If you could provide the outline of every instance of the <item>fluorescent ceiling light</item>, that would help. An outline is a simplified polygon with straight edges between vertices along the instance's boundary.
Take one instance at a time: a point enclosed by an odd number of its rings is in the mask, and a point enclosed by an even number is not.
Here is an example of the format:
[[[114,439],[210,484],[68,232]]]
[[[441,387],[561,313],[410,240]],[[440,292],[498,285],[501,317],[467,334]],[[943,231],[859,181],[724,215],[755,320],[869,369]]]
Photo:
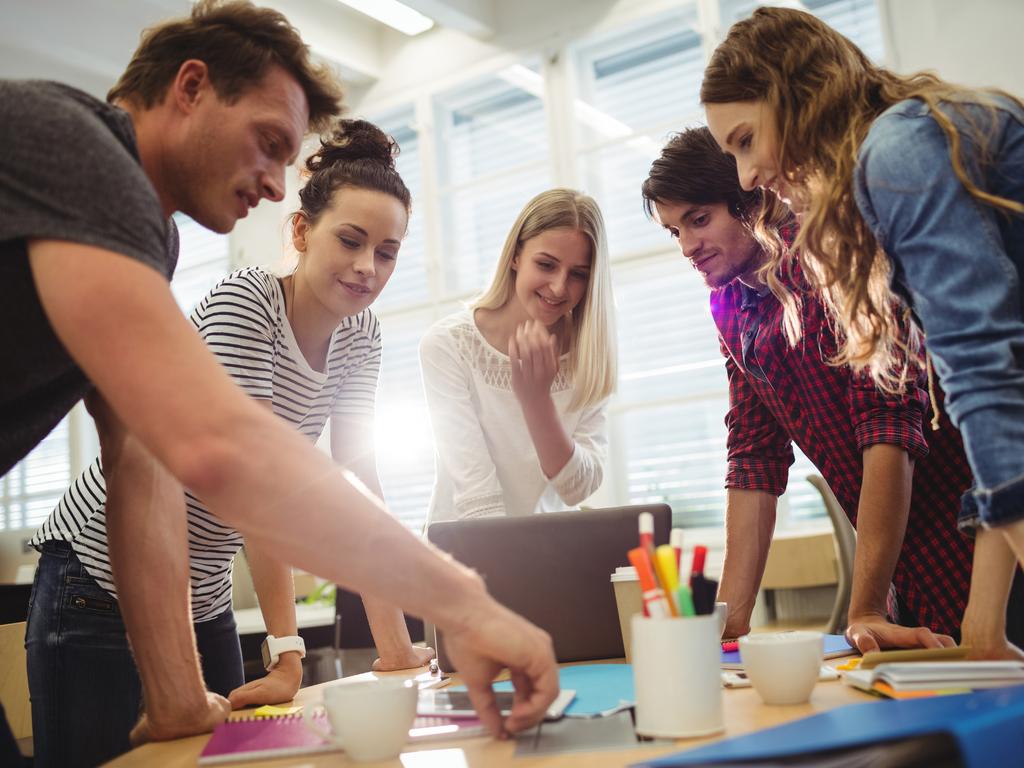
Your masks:
[[[338,0],[355,10],[364,14],[409,36],[417,35],[433,27],[435,22],[430,18],[396,0]]]

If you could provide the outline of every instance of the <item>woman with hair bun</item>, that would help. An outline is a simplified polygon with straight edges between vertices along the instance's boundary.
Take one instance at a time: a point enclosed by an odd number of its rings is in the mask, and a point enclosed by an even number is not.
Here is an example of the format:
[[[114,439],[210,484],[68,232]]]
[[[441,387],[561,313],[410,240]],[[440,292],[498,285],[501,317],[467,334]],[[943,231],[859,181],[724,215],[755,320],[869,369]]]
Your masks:
[[[374,401],[381,356],[381,333],[370,307],[393,273],[410,214],[411,195],[393,165],[397,144],[376,127],[364,121],[340,121],[306,163],[307,180],[300,192],[301,208],[292,216],[291,239],[299,258],[294,272],[279,278],[258,267],[246,267],[226,277],[197,306],[190,317],[197,330],[239,386],[314,442],[330,419],[332,456],[380,496],[373,450]],[[36,758],[40,765],[96,765],[129,749],[129,734],[139,715],[142,691],[121,619],[107,549],[103,468],[98,458],[72,485],[32,540],[42,553],[30,613],[27,646]],[[231,607],[231,572],[234,555],[244,543],[241,535],[209,512],[188,490],[184,499],[166,499],[166,503],[186,504],[190,553],[191,601],[197,644],[208,689],[228,698],[234,708],[290,701],[300,687],[302,647],[297,630],[291,569],[274,558],[273,553],[246,545],[246,554],[269,637],[263,649],[268,675],[245,686],[238,636]],[[366,600],[367,613],[380,656],[373,668],[383,670],[421,666],[432,658],[432,649],[412,647],[400,610]],[[102,664],[109,672],[109,685],[102,690],[83,690],[66,671],[83,664]]]
[[[607,448],[605,409],[616,382],[616,350],[609,262],[603,218],[595,200],[571,189],[554,189],[539,194],[526,205],[507,236],[491,286],[468,308],[441,320],[426,333],[420,348],[423,376],[436,445],[437,476],[428,520],[432,521],[553,511],[576,506],[600,487]]]
[[[1024,101],[1003,91],[963,89],[930,73],[903,76],[875,65],[851,42],[808,12],[765,7],[733,26],[709,63],[700,89],[710,129],[721,148],[736,157],[741,186],[771,188],[802,216],[796,244],[809,275],[829,303],[842,341],[837,361],[870,371],[880,386],[891,393],[901,388],[907,355],[918,350],[900,340],[898,331],[905,315],[911,312],[923,331],[929,362],[940,376],[951,420],[960,428],[976,486],[963,499],[960,527],[977,530],[971,591],[962,626],[962,640],[976,657],[1024,659],[1024,652],[1007,642],[1005,616],[1010,583],[1024,556],[1024,166]]]

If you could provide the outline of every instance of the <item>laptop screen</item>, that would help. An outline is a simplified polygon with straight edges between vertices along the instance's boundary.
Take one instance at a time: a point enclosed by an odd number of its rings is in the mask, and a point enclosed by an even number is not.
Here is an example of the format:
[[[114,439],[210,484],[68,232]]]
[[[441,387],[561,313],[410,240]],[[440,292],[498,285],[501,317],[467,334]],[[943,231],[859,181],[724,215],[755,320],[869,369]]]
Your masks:
[[[428,527],[428,540],[483,576],[492,597],[547,631],[552,637],[558,662],[619,658],[625,656],[611,579],[616,567],[629,565],[627,552],[638,545],[638,513],[650,511],[655,519],[655,541],[667,542],[671,521],[671,509],[665,504],[529,515],[439,522]],[[442,669],[454,669],[445,651],[442,633],[438,632],[436,649]]]

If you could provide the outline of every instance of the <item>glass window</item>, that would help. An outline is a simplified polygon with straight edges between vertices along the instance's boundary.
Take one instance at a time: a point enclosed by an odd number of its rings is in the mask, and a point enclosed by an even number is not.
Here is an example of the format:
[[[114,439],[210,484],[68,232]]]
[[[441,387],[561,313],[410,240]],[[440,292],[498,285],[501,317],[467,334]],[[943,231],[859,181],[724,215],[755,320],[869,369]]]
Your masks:
[[[704,63],[700,37],[694,28],[696,18],[692,7],[661,15],[630,28],[583,41],[572,48],[578,95],[572,106],[577,144],[581,149],[579,168],[583,188],[599,201],[605,218],[612,257],[660,248],[665,244],[659,229],[650,225],[643,214],[639,190],[668,133],[696,123],[700,116],[698,93]]]
[[[857,45],[872,60],[881,63],[885,57],[880,16],[876,0],[803,0],[800,4],[803,10],[813,13]],[[735,22],[749,16],[757,7],[772,4],[755,0],[720,0],[720,15],[723,33]]]
[[[443,246],[443,286],[447,296],[479,292],[490,278],[506,234],[519,211],[532,196],[551,186],[548,133],[545,115],[543,78],[536,60],[514,65],[439,94],[433,100],[437,140]]]
[[[24,459],[7,473],[0,481],[0,529],[33,529],[42,524],[70,483],[70,467],[69,418],[65,417],[51,433]]]
[[[393,314],[382,319],[383,351],[381,378],[377,396],[375,434],[377,464],[386,503],[392,514],[411,529],[418,532],[422,529],[428,508],[434,480],[434,453],[429,418],[421,381],[418,348],[423,332],[434,320],[430,310],[403,314]]]
[[[408,106],[374,118],[373,122],[392,137],[399,146],[400,152],[396,160],[396,168],[409,190],[412,198],[412,211],[407,234],[402,243],[396,268],[386,287],[374,304],[374,310],[379,313],[390,309],[424,302],[429,299],[429,288],[426,271],[426,240],[422,200],[424,195],[420,138],[412,106]]]
[[[173,216],[179,232],[179,260],[171,284],[171,289],[179,305],[185,313],[190,313],[195,306],[230,270],[229,236],[213,232],[183,214],[178,213]]]

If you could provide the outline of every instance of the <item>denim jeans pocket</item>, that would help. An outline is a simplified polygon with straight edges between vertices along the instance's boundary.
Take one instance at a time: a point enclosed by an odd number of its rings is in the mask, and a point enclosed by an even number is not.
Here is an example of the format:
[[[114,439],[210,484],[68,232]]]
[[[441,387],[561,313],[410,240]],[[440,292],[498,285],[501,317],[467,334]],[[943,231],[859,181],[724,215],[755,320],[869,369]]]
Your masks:
[[[100,615],[119,616],[119,608],[116,600],[110,595],[92,578],[86,575],[73,575],[67,574],[65,578],[64,603],[66,607],[75,610]]]
[[[109,596],[100,596],[93,594],[87,594],[71,589],[68,594],[66,606],[70,608],[95,614],[117,616],[119,611],[116,602]]]

